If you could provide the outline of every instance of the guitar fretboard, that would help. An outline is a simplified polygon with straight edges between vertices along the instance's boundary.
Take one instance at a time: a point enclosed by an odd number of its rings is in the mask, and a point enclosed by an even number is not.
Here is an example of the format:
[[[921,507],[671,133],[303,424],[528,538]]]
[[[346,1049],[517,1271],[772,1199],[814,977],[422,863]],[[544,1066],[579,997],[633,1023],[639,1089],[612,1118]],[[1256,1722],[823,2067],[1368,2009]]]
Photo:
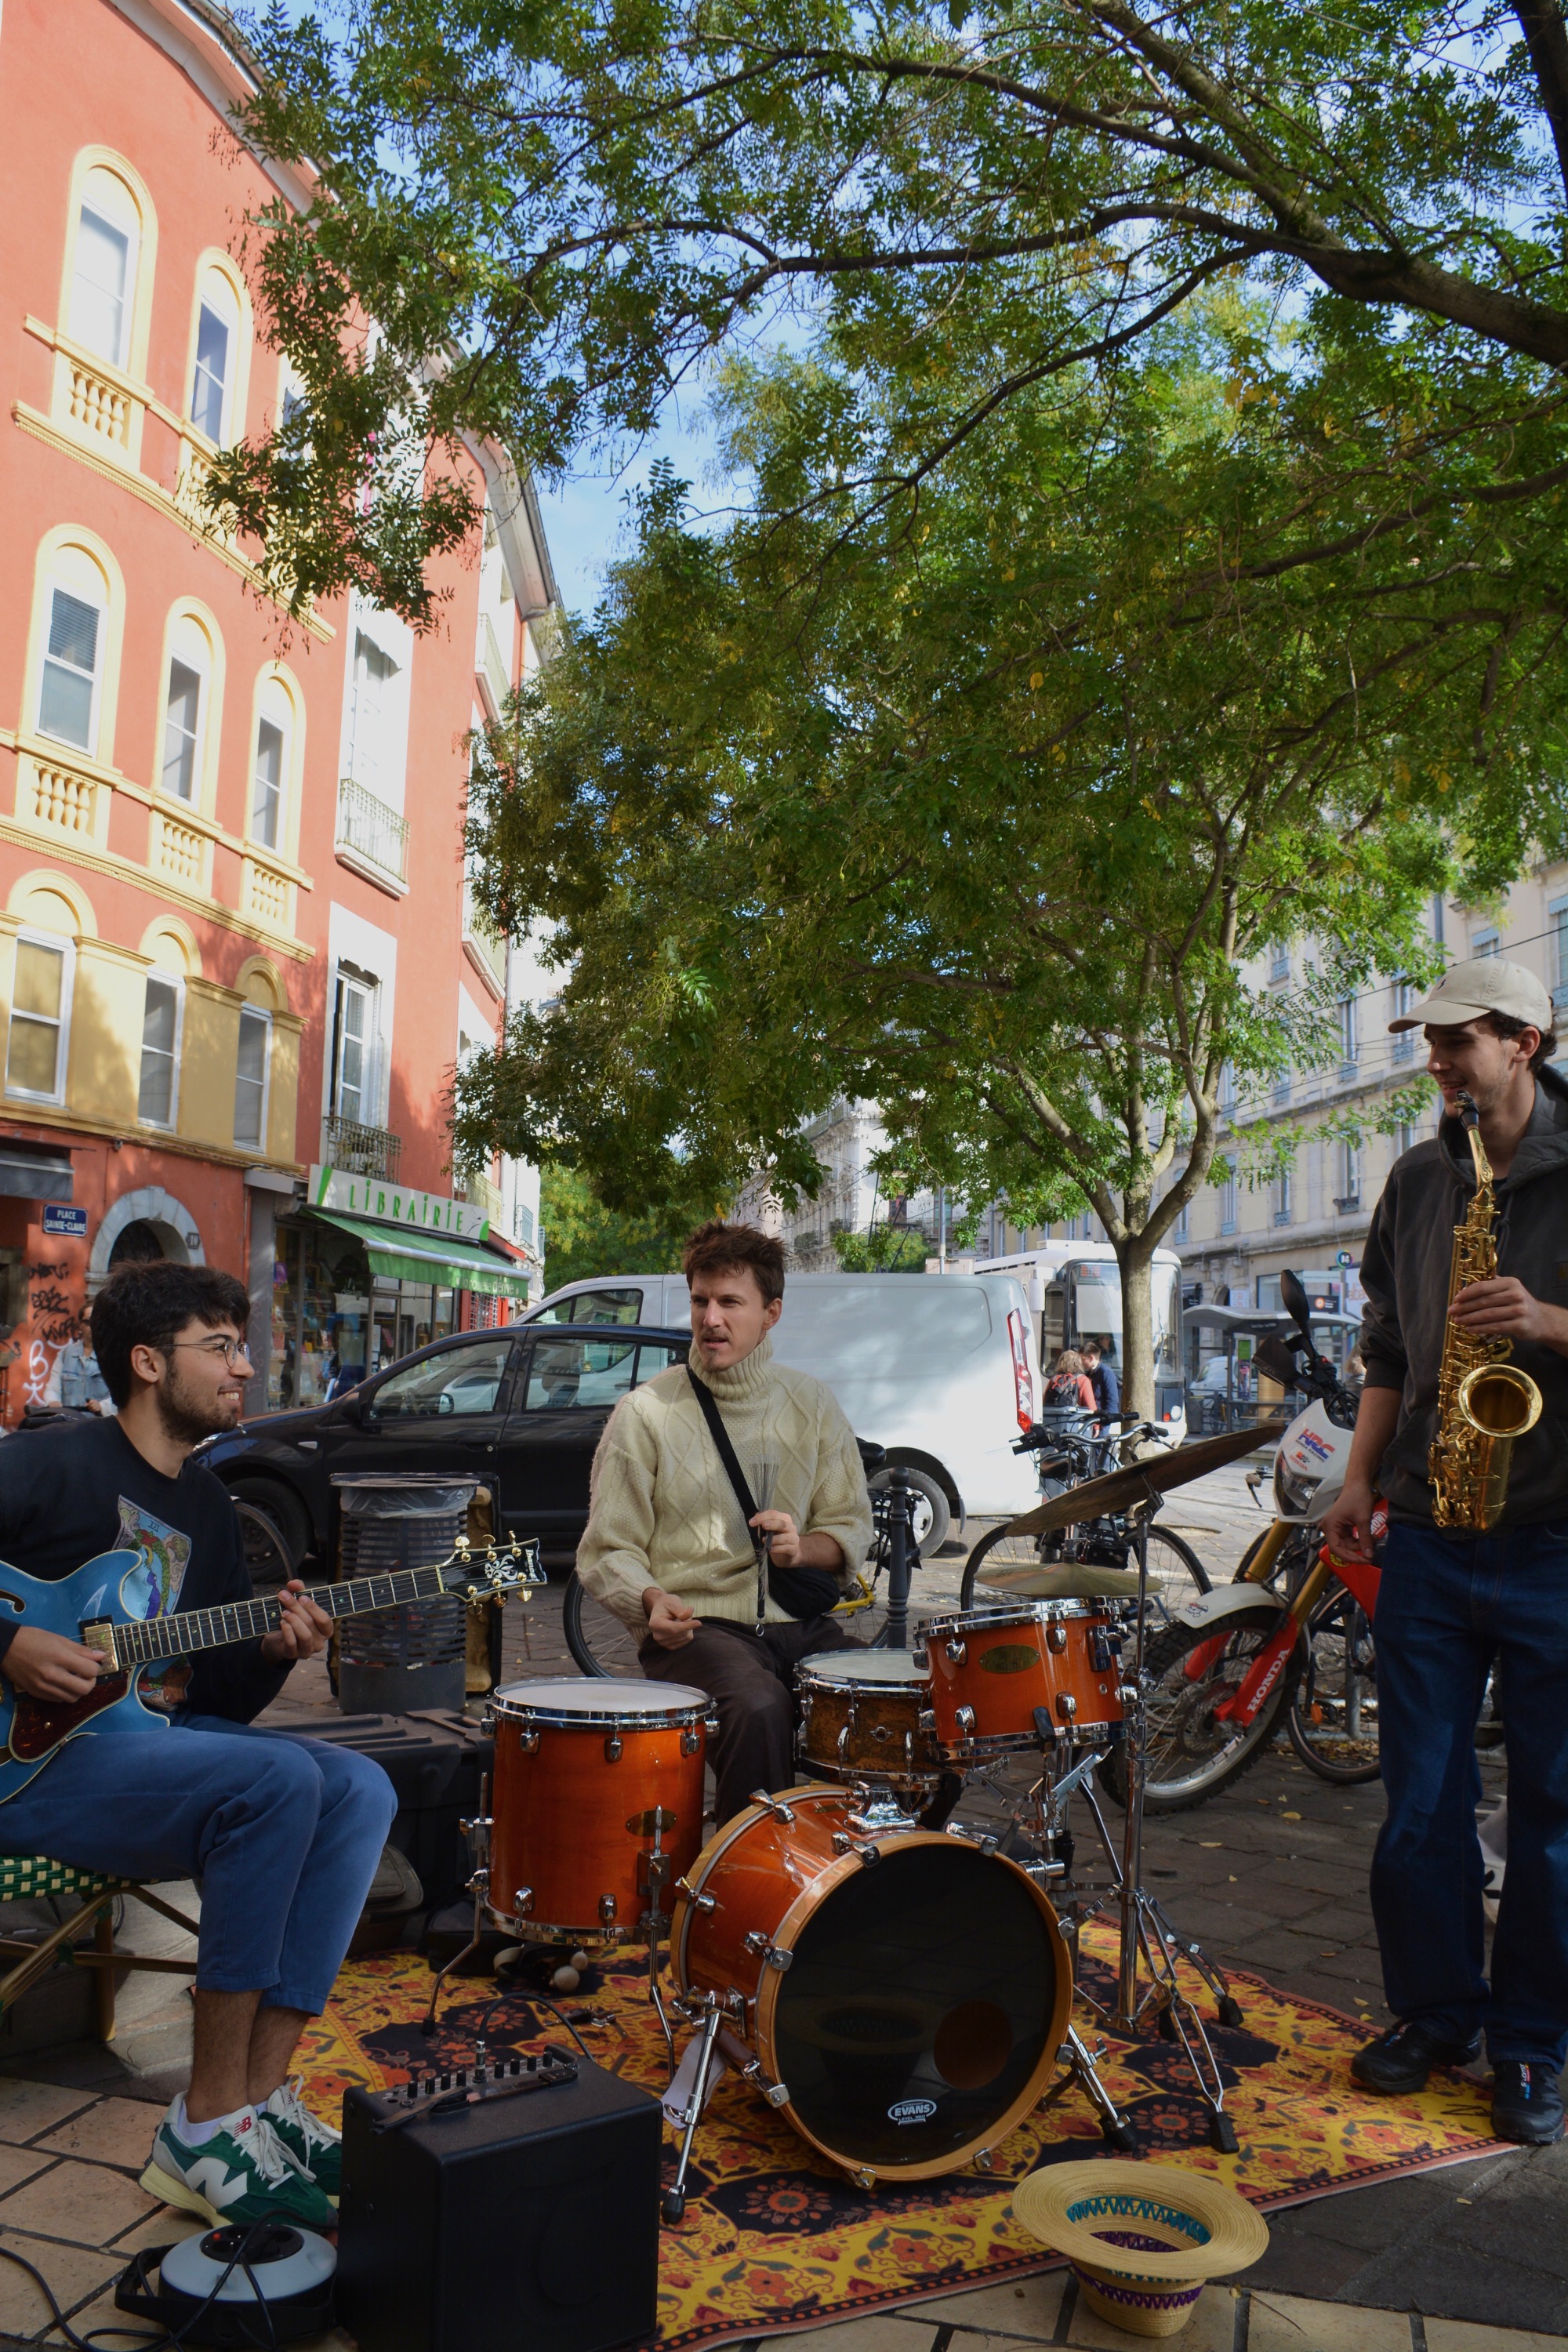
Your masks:
[[[277,1599],[259,1599],[117,1625],[114,1637],[117,1654],[122,1665],[132,1666],[256,1639],[279,1627],[283,1613]],[[335,1619],[445,1596],[448,1590],[441,1566],[402,1570],[313,1588],[305,1595],[325,1613]]]

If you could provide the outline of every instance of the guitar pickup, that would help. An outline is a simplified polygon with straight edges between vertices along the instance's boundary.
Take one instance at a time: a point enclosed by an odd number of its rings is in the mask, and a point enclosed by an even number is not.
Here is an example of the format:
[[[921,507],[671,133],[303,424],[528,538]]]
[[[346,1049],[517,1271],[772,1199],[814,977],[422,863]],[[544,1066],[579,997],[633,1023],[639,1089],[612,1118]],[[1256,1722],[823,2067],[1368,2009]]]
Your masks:
[[[97,1653],[100,1659],[100,1674],[113,1674],[121,1670],[116,1646],[114,1620],[103,1618],[83,1622],[79,1627],[79,1636],[82,1645]]]

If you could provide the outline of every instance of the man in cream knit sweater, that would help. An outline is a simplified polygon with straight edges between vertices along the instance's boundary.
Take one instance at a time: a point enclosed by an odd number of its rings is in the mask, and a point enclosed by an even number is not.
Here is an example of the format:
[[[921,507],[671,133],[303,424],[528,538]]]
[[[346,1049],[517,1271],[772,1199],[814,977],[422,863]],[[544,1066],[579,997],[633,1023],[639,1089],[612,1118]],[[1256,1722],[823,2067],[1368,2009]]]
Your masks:
[[[711,1744],[720,1825],[746,1806],[753,1790],[786,1788],[794,1780],[792,1676],[800,1659],[825,1650],[856,1646],[829,1614],[792,1617],[770,1591],[760,1633],[757,1529],[776,1568],[826,1570],[842,1591],[871,1544],[869,1497],[854,1434],[831,1391],[815,1378],[774,1362],[769,1334],[783,1310],[784,1252],[779,1241],[746,1225],[711,1223],[692,1234],[684,1253],[693,1336],[688,1368],[672,1367],[621,1399],[605,1431],[593,1463],[590,1517],[576,1557],[583,1586],[640,1636],[639,1661],[647,1676],[700,1686],[714,1699],[720,1728]],[[748,1527],[693,1389],[692,1373],[711,1391],[759,1510]]]

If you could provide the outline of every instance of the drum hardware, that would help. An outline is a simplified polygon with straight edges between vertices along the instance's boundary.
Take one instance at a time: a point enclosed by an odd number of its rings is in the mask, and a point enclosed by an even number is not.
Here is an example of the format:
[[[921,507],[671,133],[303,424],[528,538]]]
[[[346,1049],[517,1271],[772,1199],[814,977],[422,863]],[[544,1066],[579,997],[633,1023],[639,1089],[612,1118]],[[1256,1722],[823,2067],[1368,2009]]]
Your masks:
[[[527,1887],[520,1887],[513,1892],[512,1904],[513,1912],[520,1917],[527,1917],[532,1911],[534,1900],[533,1889]]]
[[[617,1898],[611,1893],[600,1896],[598,1904],[598,1914],[601,1926],[607,1928],[615,1925],[617,1913]]]
[[[683,2217],[686,2200],[685,2186],[699,2124],[706,2103],[716,2043],[724,2022],[724,2008],[710,1995],[704,2000],[681,2000],[678,2005],[690,2022],[700,2013],[701,2026],[696,2066],[682,2121],[682,2137],[675,2178],[669,2189],[663,2193],[660,2203],[661,2219],[668,2224],[677,2224]]]
[[[764,1791],[758,1790],[751,1792],[750,1802],[768,1812],[785,1827],[793,1825],[795,1816],[793,1808],[785,1801]]]
[[[761,1930],[752,1930],[743,1937],[744,1948],[764,1959],[767,1965],[781,1972],[788,1969],[793,1963],[795,1955],[791,1949],[773,1945]]]
[[[607,1738],[604,1744],[605,1759],[612,1763],[619,1760],[624,1751],[624,1742],[619,1734],[616,1733]]]

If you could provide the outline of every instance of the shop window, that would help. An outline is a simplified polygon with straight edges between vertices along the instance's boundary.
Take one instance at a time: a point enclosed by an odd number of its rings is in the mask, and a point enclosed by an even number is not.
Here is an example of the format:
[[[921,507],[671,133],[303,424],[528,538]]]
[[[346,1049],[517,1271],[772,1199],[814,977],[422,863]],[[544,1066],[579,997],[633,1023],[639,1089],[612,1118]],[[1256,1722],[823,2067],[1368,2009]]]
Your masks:
[[[100,605],[57,583],[50,588],[47,635],[38,699],[38,732],[91,753],[95,745],[105,617]]]
[[[149,974],[146,980],[137,1116],[142,1123],[168,1128],[174,1126],[177,1094],[177,1068],[182,990],[178,981],[160,974]]]
[[[17,939],[7,1054],[7,1092],[58,1103],[63,1097],[69,1004],[72,950],[68,945],[23,934]]]
[[[235,1099],[234,1139],[237,1146],[258,1150],[264,1148],[271,1025],[268,1014],[256,1008],[245,1005],[240,1012]]]

